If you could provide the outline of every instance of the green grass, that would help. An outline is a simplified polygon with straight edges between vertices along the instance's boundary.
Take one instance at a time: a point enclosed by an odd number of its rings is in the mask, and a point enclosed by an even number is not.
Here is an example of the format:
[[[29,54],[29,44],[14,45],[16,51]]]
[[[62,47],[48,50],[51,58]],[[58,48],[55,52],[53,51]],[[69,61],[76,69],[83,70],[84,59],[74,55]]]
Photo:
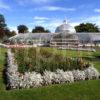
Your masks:
[[[71,84],[67,84],[55,85],[44,87],[37,88],[24,90],[14,90],[2,92],[0,94],[0,100],[99,100],[100,98],[100,81],[98,80],[94,80],[96,81],[89,81],[79,82]]]
[[[58,53],[68,57],[93,57],[94,55],[93,56],[94,52],[89,52],[89,51],[78,51],[78,50],[77,51],[76,50],[74,51],[74,50],[60,50],[55,48],[46,48],[46,49],[48,49],[48,51],[51,51],[55,53]],[[39,49],[39,48],[38,48]],[[45,49],[45,48],[44,49]],[[100,53],[99,54],[100,54]]]
[[[96,68],[96,70],[97,68],[100,73],[100,61],[94,61],[92,62]]]
[[[4,79],[3,78],[3,74],[5,62],[5,54],[7,50],[3,48],[0,48],[0,91],[1,91],[5,89]]]
[[[100,80],[97,80],[83,81],[70,84],[63,84],[57,85],[53,85],[37,88],[30,89],[16,90],[11,90],[7,91],[5,88],[5,85],[3,81],[3,77],[2,72],[4,68],[5,59],[5,55],[6,49],[2,48],[1,50],[0,48],[0,100],[100,100]],[[100,62],[95,60],[92,62],[94,63],[96,68],[100,71]],[[72,52],[76,52],[74,51],[72,51]],[[62,52],[63,53],[66,51]],[[71,50],[70,52],[71,54]]]

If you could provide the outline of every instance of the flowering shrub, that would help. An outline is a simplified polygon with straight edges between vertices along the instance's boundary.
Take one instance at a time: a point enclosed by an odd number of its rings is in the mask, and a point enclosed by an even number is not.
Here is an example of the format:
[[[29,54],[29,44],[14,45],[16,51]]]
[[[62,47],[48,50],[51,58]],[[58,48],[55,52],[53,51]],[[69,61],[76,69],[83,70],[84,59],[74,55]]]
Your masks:
[[[44,80],[44,84],[48,85],[53,83],[54,79],[54,72],[48,71],[44,71],[43,80]]]
[[[75,81],[84,80],[85,80],[85,72],[83,71],[77,70],[73,70],[75,71],[72,71],[74,78]]]
[[[93,79],[99,79],[100,75],[100,73],[92,66],[94,65],[91,66],[87,69],[84,70],[85,74],[85,78],[90,80]]]
[[[71,71],[67,71],[65,72],[62,70],[57,69],[57,74],[59,82],[60,83],[71,82],[69,83],[74,82],[74,78],[72,72]]]

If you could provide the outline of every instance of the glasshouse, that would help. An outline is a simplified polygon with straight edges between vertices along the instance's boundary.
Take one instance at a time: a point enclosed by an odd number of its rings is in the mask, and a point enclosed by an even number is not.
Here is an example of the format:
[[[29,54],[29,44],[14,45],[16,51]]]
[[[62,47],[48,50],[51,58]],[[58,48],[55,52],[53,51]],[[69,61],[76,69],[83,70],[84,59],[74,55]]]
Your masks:
[[[12,44],[26,44],[30,45],[43,46],[60,47],[64,46],[65,47],[70,47],[68,48],[72,47],[85,46],[100,46],[100,34],[98,33],[77,33],[74,27],[72,27],[69,23],[68,24],[65,20],[62,25],[58,26],[55,31],[55,33],[36,33],[32,34],[34,33],[18,34],[14,36],[9,39],[11,45]]]

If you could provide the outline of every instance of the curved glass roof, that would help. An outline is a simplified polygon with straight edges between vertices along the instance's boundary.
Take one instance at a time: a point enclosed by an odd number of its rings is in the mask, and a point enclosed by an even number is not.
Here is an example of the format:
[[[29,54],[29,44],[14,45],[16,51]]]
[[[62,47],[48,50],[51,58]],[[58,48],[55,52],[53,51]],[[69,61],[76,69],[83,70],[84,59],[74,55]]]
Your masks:
[[[50,41],[53,37],[58,36],[58,32],[56,35],[56,33],[52,34],[54,33],[27,33],[23,34],[19,34],[14,36],[9,39],[10,40],[23,40],[21,39],[25,40],[29,40],[38,39],[39,41],[39,39],[43,40],[47,40]],[[100,33],[84,33],[86,32],[82,33],[71,34],[69,34],[73,36],[73,38],[78,39],[76,37],[78,36],[79,41],[82,43],[90,43],[94,41],[100,41]],[[62,39],[64,36],[65,38],[65,34],[61,34]]]
[[[55,33],[67,33],[71,34],[76,33],[76,32],[75,28],[70,25],[71,24],[66,23],[66,21],[64,21],[64,23],[56,28]]]
[[[21,34],[22,33],[18,34],[10,38],[9,40],[19,39],[28,40],[28,39],[30,40],[33,39],[31,40],[36,39],[43,39],[50,40],[53,34],[51,33],[29,33]]]

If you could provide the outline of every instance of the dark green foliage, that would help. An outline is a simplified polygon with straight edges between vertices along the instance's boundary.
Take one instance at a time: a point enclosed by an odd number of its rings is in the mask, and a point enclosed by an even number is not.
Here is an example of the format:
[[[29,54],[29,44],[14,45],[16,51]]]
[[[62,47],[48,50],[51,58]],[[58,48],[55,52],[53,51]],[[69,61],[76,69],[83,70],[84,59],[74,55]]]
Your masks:
[[[7,25],[6,25],[4,16],[1,14],[0,15],[0,39],[2,39],[6,34],[7,29]]]
[[[44,27],[40,26],[36,26],[35,29],[32,30],[32,33],[49,33],[50,31],[49,30],[45,30]]]
[[[85,23],[81,23],[81,24],[75,27],[76,31],[79,32],[100,32],[99,28],[97,28],[99,27],[94,24],[90,23],[83,24]]]
[[[14,36],[16,34],[13,30],[12,33],[8,28],[6,23],[5,20],[4,16],[0,14],[0,40],[4,42],[7,42],[9,37]]]
[[[5,29],[7,25],[6,25],[4,16],[1,14],[0,15],[0,29],[3,28],[1,29]]]
[[[28,27],[25,25],[20,25],[17,27],[18,33],[27,33],[28,31]]]

